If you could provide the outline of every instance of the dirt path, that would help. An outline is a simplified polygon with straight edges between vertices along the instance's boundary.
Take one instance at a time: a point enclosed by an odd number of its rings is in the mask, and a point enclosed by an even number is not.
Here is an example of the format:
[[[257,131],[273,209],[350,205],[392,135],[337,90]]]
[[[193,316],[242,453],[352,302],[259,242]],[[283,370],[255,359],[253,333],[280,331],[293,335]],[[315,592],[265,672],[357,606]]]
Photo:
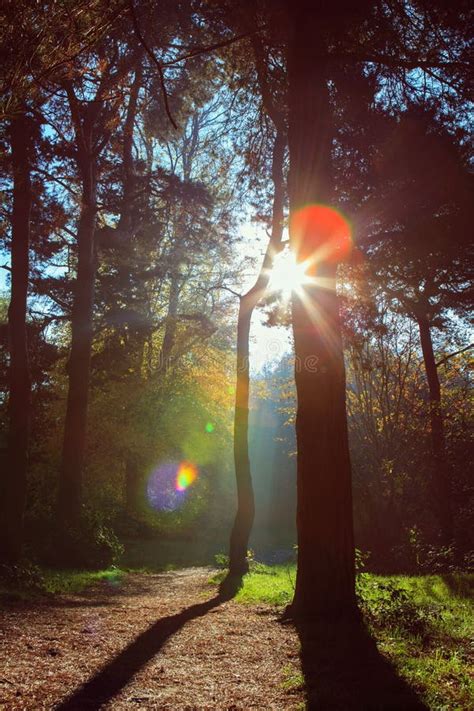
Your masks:
[[[212,571],[200,567],[154,575],[131,574],[114,587],[101,586],[81,595],[62,597],[52,603],[28,604],[15,603],[3,611],[0,629],[0,709],[103,709],[230,710],[264,709],[291,710],[304,708],[304,692],[290,681],[299,671],[299,645],[297,635],[291,627],[281,626],[272,608],[251,606],[216,599],[216,589],[208,583]]]

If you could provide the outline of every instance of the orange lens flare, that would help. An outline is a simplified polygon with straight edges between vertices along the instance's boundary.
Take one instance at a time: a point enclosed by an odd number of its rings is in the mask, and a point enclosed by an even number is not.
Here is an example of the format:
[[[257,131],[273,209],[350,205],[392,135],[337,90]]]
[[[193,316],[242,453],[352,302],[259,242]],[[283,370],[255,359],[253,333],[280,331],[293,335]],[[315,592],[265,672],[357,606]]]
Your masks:
[[[176,477],[175,487],[177,491],[184,491],[196,480],[197,476],[197,469],[192,463],[188,462],[182,462],[179,467]]]
[[[295,212],[290,219],[290,232],[293,250],[297,256],[297,262],[307,262],[315,265],[323,263],[330,264],[336,264],[347,260],[352,250],[352,231],[349,222],[336,210],[325,205],[316,204],[306,206]]]

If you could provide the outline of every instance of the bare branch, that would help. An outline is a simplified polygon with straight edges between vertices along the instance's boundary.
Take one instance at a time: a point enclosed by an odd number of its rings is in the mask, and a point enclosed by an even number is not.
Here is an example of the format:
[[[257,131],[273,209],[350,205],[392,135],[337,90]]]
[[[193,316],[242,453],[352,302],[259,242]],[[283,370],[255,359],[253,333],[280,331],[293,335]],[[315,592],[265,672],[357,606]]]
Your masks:
[[[133,0],[129,0],[129,5],[132,21],[136,35],[146,52],[157,68],[164,99],[165,109],[168,117],[171,123],[176,130],[178,127],[172,116],[169,106],[168,98],[162,66],[151,49],[146,42],[139,26],[138,19],[136,15]]]
[[[468,345],[450,354],[449,354],[437,362],[435,363],[436,367],[438,367],[443,364],[447,362],[450,359],[469,350],[470,349],[474,348],[474,343],[472,343]]]

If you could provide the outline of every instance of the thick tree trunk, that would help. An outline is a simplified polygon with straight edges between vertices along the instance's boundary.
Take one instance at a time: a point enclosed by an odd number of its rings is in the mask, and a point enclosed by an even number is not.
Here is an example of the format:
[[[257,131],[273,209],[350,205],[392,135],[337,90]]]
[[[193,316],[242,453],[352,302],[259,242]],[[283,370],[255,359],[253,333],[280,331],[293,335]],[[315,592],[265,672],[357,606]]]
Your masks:
[[[449,466],[447,459],[443,417],[441,406],[441,395],[440,384],[434,354],[429,319],[424,315],[417,317],[423,356],[429,390],[429,404],[432,448],[434,463],[433,492],[435,508],[440,526],[443,543],[447,544],[451,543],[453,539],[452,496]]]
[[[94,238],[97,208],[96,201],[96,183],[93,158],[87,155],[82,157],[81,163],[83,183],[82,204],[77,237],[78,253],[77,272],[71,321],[71,346],[68,367],[69,382],[61,467],[58,495],[58,515],[60,525],[76,525],[79,521],[82,497],[83,470],[85,455],[87,416],[91,353],[93,336],[93,312],[96,265]]]
[[[321,261],[313,267],[312,276],[324,278],[324,286],[319,286],[317,280],[293,296],[293,324],[296,362],[295,375],[297,394],[296,436],[297,440],[297,512],[298,564],[295,592],[292,608],[293,614],[323,616],[329,613],[340,615],[353,612],[355,605],[355,583],[351,477],[345,395],[345,373],[335,280],[335,265]],[[331,196],[331,162],[332,122],[325,64],[321,57],[325,49],[324,25],[313,3],[297,2],[288,6],[292,23],[289,42],[289,62],[290,240],[298,259],[307,259],[310,246],[304,235],[296,234],[291,222],[294,213],[308,204],[328,202]]]
[[[11,299],[8,312],[8,325],[10,358],[8,411],[9,423],[5,468],[3,474],[2,514],[0,528],[0,560],[8,564],[17,562],[21,554],[23,538],[23,517],[25,505],[26,491],[31,389],[29,371],[26,320],[29,260],[30,219],[32,196],[30,172],[31,168],[30,146],[31,142],[31,121],[23,112],[13,118],[10,125],[10,131],[13,171],[13,194],[11,260]]]
[[[352,515],[351,471],[349,454],[345,399],[345,374],[337,299],[335,288],[306,287],[303,297],[293,296],[293,322],[296,360],[297,413],[296,424],[297,446],[297,505],[298,567],[293,605],[296,612],[322,614],[331,611],[344,612],[354,604],[354,549]]]
[[[251,320],[254,309],[264,294],[270,278],[270,272],[275,256],[282,247],[284,190],[283,183],[283,167],[286,143],[286,134],[283,125],[279,122],[274,143],[272,159],[272,177],[274,185],[274,195],[272,217],[272,232],[257,280],[251,289],[240,298],[237,329],[237,347],[236,366],[237,370],[234,424],[234,457],[237,491],[237,510],[230,538],[229,569],[231,575],[241,575],[248,571],[247,555],[249,540],[255,513],[255,506],[249,454],[248,437],[250,373],[249,350],[249,337]]]

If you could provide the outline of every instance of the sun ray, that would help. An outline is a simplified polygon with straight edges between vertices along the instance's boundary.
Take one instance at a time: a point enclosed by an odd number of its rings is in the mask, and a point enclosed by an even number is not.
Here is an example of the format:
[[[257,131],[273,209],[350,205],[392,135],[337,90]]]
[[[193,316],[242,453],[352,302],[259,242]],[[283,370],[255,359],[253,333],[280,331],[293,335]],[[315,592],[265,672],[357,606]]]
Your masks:
[[[270,277],[269,288],[270,292],[280,292],[284,300],[288,300],[292,292],[300,290],[303,285],[311,283],[312,278],[306,274],[308,264],[305,262],[298,263],[295,258],[294,254],[287,249],[276,256],[274,262]]]

